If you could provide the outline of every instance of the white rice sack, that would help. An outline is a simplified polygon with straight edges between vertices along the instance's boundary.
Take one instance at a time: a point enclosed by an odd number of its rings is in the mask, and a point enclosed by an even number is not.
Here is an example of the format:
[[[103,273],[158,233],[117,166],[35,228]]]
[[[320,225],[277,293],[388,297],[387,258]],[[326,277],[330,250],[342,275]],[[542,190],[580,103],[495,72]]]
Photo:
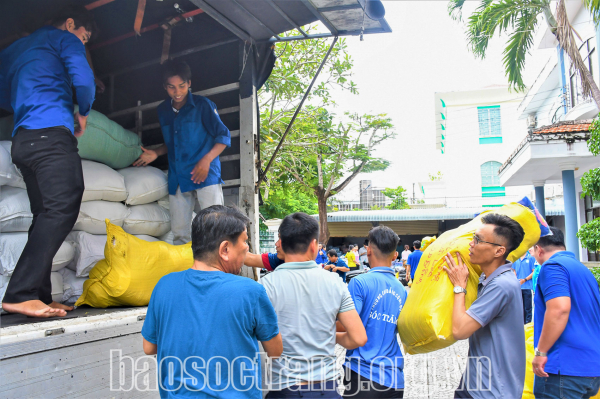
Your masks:
[[[67,237],[67,242],[69,242],[73,245],[75,252],[73,260],[67,267],[75,272],[77,277],[87,277],[90,271],[98,261],[104,259],[104,249],[107,239],[107,235],[95,235],[82,231],[72,231]]]
[[[11,276],[28,240],[28,234],[25,232],[19,232],[17,233],[2,233],[0,236],[0,274],[4,275]],[[53,260],[52,267],[52,271],[57,271],[65,267],[73,260],[74,254],[74,248],[69,242],[63,242]]]
[[[10,277],[0,275],[0,314],[3,314],[8,313],[1,309],[1,303],[5,294],[8,284]]]
[[[63,298],[63,279],[62,275],[58,272],[51,272],[50,276],[51,278],[51,292],[53,301],[57,302],[61,302]]]
[[[106,228],[105,219],[110,219],[111,223],[120,227],[123,227],[123,222],[129,213],[129,209],[123,204],[118,202],[98,201],[89,201],[81,204],[78,218],[73,228],[74,231],[84,231],[91,234],[106,234]]]
[[[174,235],[172,231],[169,231],[169,232],[159,237],[159,240],[162,241],[166,242],[172,245],[173,245],[174,237]]]
[[[74,247],[74,256],[72,262],[66,267],[75,272],[77,278],[88,277],[89,273],[96,263],[104,258],[104,250],[107,240],[107,235],[95,235],[82,231],[74,231],[68,234],[66,241]],[[146,235],[139,235],[135,237],[151,242],[159,239]]]
[[[139,238],[148,242],[153,242],[160,241],[159,238],[154,237],[149,235],[143,234],[137,234],[139,235],[135,235],[135,237]]]
[[[33,216],[30,210],[29,201],[26,190],[9,186],[0,186],[0,232],[4,233],[9,232],[28,231],[29,227],[31,224]]]
[[[88,201],[99,200],[119,202],[127,200],[127,192],[125,186],[124,178],[120,173],[105,165],[100,163],[87,160],[82,160],[82,166],[85,185],[82,201]]]
[[[154,167],[148,166],[144,167],[129,167],[117,171],[124,176],[127,193],[126,205],[140,205],[155,202],[167,195],[168,195],[168,183],[167,178],[163,171]]]
[[[124,221],[122,226],[125,232],[132,234],[145,234],[156,237],[166,234],[171,229],[170,216],[169,212],[155,203],[151,204],[137,205],[129,207],[130,213]]]
[[[12,163],[11,153],[11,149],[12,141],[0,141],[0,186],[6,185],[19,188],[24,188],[26,187],[21,174],[17,167]]]
[[[158,205],[168,210],[170,209],[169,195],[166,196],[158,200]]]
[[[62,275],[63,281],[63,292],[62,303],[69,304],[74,304],[79,297],[83,292],[83,285],[87,278],[88,277],[77,277],[74,271],[67,268],[58,271]]]

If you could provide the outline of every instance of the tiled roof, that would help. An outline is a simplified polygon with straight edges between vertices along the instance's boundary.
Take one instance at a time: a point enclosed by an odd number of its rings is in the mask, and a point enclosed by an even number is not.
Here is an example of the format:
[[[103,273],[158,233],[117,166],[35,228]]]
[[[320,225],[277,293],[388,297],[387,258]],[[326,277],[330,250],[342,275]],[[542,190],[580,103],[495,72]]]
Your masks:
[[[589,120],[563,121],[553,124],[554,125],[545,126],[532,130],[532,133],[536,134],[553,133],[567,133],[588,132],[592,121],[591,119]]]

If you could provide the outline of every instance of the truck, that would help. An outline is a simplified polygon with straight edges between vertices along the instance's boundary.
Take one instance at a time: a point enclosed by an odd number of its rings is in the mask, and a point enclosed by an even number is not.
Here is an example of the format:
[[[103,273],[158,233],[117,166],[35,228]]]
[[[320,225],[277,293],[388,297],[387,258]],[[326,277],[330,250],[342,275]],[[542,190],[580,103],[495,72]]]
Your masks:
[[[94,14],[100,33],[88,46],[96,76],[104,83],[105,91],[97,94],[93,108],[138,134],[145,146],[159,145],[163,140],[155,108],[166,98],[160,76],[161,63],[168,59],[183,59],[191,66],[193,92],[207,97],[216,103],[221,118],[231,132],[232,144],[221,156],[225,203],[239,207],[251,219],[248,230],[250,251],[259,250],[259,188],[261,165],[259,141],[260,127],[257,92],[270,75],[275,62],[274,43],[289,41],[390,32],[378,0],[80,0]],[[142,397],[157,396],[156,357],[143,354],[141,332],[147,307],[97,309],[89,307],[78,307],[63,318],[39,320],[13,314],[0,315],[0,396],[8,398]],[[68,4],[69,0],[3,0],[0,5],[0,50],[45,24],[55,11]],[[315,22],[320,23],[325,32],[309,34],[301,27]],[[256,280],[260,277],[253,269],[244,267],[243,274]],[[156,161],[156,166],[166,170],[168,160],[164,157]]]

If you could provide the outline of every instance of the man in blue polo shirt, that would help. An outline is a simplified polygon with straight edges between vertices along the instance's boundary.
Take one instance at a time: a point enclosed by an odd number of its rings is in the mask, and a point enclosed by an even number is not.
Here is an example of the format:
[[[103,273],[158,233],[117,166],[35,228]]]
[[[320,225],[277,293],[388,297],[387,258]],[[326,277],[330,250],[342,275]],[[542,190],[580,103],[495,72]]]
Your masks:
[[[423,253],[420,249],[421,247],[421,241],[417,240],[413,242],[414,252],[409,255],[407,261],[407,268],[411,278],[411,280],[414,280],[415,274],[418,267],[419,262]]]
[[[542,237],[534,248],[534,256],[542,266],[538,279],[535,296],[534,339],[535,356],[531,366],[535,374],[534,393],[536,399],[555,398],[589,398],[598,392],[600,385],[600,295],[598,284],[590,270],[575,258],[573,253],[565,250],[564,235],[558,228],[550,227],[554,235]]]
[[[344,260],[340,259],[335,249],[330,249],[327,254],[329,261],[324,267],[325,270],[329,270],[331,272],[336,272],[342,279],[345,284],[346,280],[346,274],[350,269]]]
[[[168,154],[169,165],[168,182],[171,222],[171,229],[174,235],[173,244],[178,245],[191,241],[191,222],[196,200],[201,209],[214,205],[224,204],[222,190],[221,167],[219,156],[231,143],[230,131],[221,121],[215,104],[204,96],[191,94],[191,70],[184,61],[174,60],[163,65],[163,84],[170,98],[159,105],[157,110],[165,144],[152,151],[142,147],[143,153],[133,166],[146,166],[161,155]]]
[[[532,319],[532,304],[533,306],[532,297],[532,280],[536,262],[534,257],[527,251],[522,257],[513,263],[513,268],[521,285],[521,291],[523,303],[524,319],[524,324],[530,323]]]
[[[358,313],[367,333],[368,341],[364,346],[346,352],[345,371],[345,384],[347,388],[343,397],[352,398],[402,398],[404,390],[404,361],[398,339],[396,324],[407,297],[406,291],[391,269],[392,262],[397,256],[396,248],[400,238],[388,227],[377,226],[370,231],[368,237],[367,255],[371,270],[352,279],[348,287]],[[342,326],[338,325],[338,331],[343,331]]]
[[[31,317],[44,317],[65,316],[70,307],[52,301],[50,278],[53,258],[78,218],[84,187],[83,173],[76,138],[84,133],[87,121],[95,96],[95,78],[86,58],[85,46],[94,32],[95,26],[92,14],[82,6],[70,6],[61,10],[50,25],[42,27],[30,35],[16,41],[0,53],[0,107],[14,113],[14,125],[12,144],[12,159],[22,174],[27,189],[33,220],[29,232],[28,241],[16,266],[3,299],[3,309],[8,312],[24,314]],[[80,112],[74,114],[73,93],[74,88]],[[74,118],[78,123],[78,128],[74,124]]]

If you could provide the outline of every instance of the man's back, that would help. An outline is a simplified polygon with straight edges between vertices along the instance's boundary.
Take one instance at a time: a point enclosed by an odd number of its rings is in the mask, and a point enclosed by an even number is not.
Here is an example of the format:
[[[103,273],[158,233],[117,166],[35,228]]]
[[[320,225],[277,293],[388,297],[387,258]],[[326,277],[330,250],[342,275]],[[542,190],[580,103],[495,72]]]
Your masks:
[[[385,386],[395,388],[404,388],[403,372],[404,362],[398,341],[396,323],[407,297],[406,290],[395,277],[394,272],[388,267],[375,267],[368,272],[353,279],[350,283],[348,288],[354,301],[356,309],[365,327],[368,338],[366,345],[346,352],[346,366],[365,377]],[[380,371],[379,366],[384,368],[383,375]]]
[[[95,85],[93,73],[87,61],[84,44],[73,34],[50,26],[46,26],[17,41],[0,53],[0,87],[0,93],[9,93],[11,106],[14,112],[14,134],[20,126],[27,129],[39,129],[65,125],[72,133],[74,129],[72,85],[76,88],[80,114],[87,115],[94,99]],[[0,103],[5,104],[5,98]]]
[[[598,284],[589,269],[576,259],[573,253],[566,251],[561,251],[553,255],[542,265],[538,279],[535,298],[534,335],[534,345],[537,347],[545,319],[546,301],[560,297],[569,297],[571,302],[568,322],[563,332],[548,352],[548,360],[545,367],[547,373],[586,377],[600,377],[600,344],[597,339],[600,335],[600,294]]]
[[[408,256],[407,263],[409,266],[410,264],[410,269],[411,279],[414,280],[416,274],[415,274],[422,255],[423,253],[422,251],[417,249],[412,253]]]
[[[336,321],[337,314],[355,309],[347,288],[338,275],[321,269],[314,261],[303,262],[285,263],[261,280],[278,316],[284,351],[281,358],[273,362],[272,371],[272,379],[267,373],[267,382],[273,384],[273,389],[280,390],[304,381],[329,381],[335,379],[338,373],[335,363]]]
[[[261,386],[260,362],[256,362],[257,340],[267,341],[277,335],[277,320],[264,290],[260,285],[249,279],[217,271],[208,272],[189,269],[182,272],[169,274],[161,279],[154,289],[142,331],[143,338],[158,346],[159,377],[162,382],[161,397],[167,397],[163,388],[174,388],[174,394],[189,394],[188,390],[200,388],[199,398],[205,395],[227,398],[262,398],[261,392],[257,388]],[[215,371],[217,363],[221,363],[223,380],[218,384]],[[227,365],[225,360],[246,363],[246,371],[242,376],[240,363]],[[169,367],[172,363],[174,368],[174,383],[169,382]],[[184,387],[177,389],[183,382],[181,376],[186,380]],[[228,370],[232,370],[232,375],[227,375]],[[189,361],[197,362],[196,367]],[[244,378],[248,378],[243,385]]]

